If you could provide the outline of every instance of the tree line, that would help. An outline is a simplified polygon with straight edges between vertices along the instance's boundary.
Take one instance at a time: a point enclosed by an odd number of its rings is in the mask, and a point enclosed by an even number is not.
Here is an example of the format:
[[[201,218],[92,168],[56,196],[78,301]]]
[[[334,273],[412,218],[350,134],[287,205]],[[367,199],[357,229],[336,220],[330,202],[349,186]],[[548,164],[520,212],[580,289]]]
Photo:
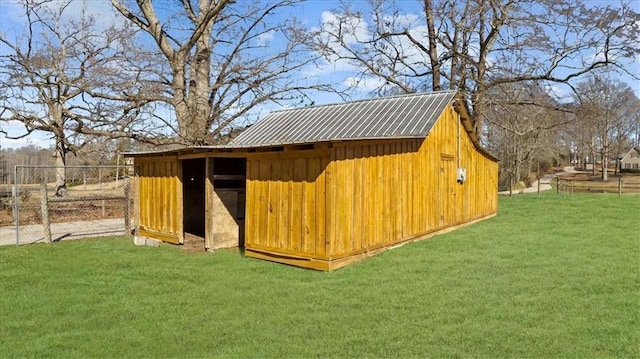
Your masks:
[[[599,157],[603,162],[640,140],[638,100],[630,86],[616,79],[622,76],[636,80],[640,15],[625,1],[614,7],[569,0],[416,0],[419,11],[407,12],[402,1],[343,1],[337,8],[323,13],[319,24],[292,15],[304,9],[304,0],[187,0],[172,2],[145,0],[112,0],[107,22],[89,10],[88,1],[21,1],[20,26],[0,31],[0,121],[22,124],[22,131],[7,138],[27,137],[35,132],[47,132],[54,141],[54,163],[64,167],[70,156],[103,141],[125,141],[135,147],[220,144],[261,116],[268,106],[309,106],[321,92],[345,98],[364,95],[373,96],[454,89],[466,98],[476,130],[485,145],[501,159],[501,182],[526,179],[534,165]],[[330,66],[349,70],[348,78],[333,81],[330,76],[308,75]],[[61,191],[65,186],[64,171],[59,171],[56,184]]]

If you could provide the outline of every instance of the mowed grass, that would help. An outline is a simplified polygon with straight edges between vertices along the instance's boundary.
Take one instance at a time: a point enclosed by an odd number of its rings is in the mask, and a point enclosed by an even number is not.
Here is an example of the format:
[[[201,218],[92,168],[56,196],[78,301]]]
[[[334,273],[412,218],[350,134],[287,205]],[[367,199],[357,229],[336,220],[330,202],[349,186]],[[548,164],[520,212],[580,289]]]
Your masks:
[[[590,195],[558,196],[548,192],[542,196],[528,195],[500,199],[499,216],[463,229],[404,246],[331,273],[316,272],[242,257],[238,251],[222,250],[212,254],[192,254],[167,244],[158,248],[133,246],[131,238],[98,239],[0,248],[0,357],[128,358],[133,357],[237,357],[241,358],[374,357],[469,357],[586,358],[640,357],[640,196]]]

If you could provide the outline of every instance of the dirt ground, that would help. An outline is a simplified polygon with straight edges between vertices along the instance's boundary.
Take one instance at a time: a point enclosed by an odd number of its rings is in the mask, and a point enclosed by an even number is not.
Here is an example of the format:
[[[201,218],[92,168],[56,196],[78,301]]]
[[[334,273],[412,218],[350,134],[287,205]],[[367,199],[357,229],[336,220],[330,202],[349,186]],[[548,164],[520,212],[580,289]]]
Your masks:
[[[119,218],[124,218],[125,205],[123,200],[110,200],[104,201],[104,213],[103,210],[102,201],[98,201],[62,203],[55,203],[50,204],[49,217],[52,223],[70,222],[92,220]],[[20,214],[20,223],[24,225],[35,224],[41,223],[41,210],[39,198],[34,198],[21,203],[19,214]],[[9,203],[0,205],[0,227],[2,227],[14,225],[14,218],[13,209]]]
[[[123,218],[126,206],[124,199],[115,200],[113,199],[67,202],[49,202],[49,215],[51,223],[83,221]],[[41,209],[39,185],[20,185],[19,207],[20,223],[26,225],[41,223]],[[120,180],[98,184],[93,184],[70,186],[67,190],[67,198],[82,197],[80,198],[122,197],[125,181]],[[12,194],[13,186],[5,185],[0,190],[0,227],[4,227],[14,225],[13,202]],[[54,192],[55,184],[51,183],[47,185],[50,196]]]

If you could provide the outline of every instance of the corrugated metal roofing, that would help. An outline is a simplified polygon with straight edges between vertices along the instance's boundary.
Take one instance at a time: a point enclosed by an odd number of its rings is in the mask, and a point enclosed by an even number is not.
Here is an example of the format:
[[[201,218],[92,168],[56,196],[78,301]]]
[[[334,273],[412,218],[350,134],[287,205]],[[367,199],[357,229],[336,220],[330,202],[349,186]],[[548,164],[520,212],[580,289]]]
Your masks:
[[[249,128],[227,145],[233,147],[241,147],[268,146],[338,140],[426,137],[437,120],[446,107],[453,99],[456,91],[443,91],[441,92],[413,94],[364,100],[335,104],[284,110],[273,112]]]

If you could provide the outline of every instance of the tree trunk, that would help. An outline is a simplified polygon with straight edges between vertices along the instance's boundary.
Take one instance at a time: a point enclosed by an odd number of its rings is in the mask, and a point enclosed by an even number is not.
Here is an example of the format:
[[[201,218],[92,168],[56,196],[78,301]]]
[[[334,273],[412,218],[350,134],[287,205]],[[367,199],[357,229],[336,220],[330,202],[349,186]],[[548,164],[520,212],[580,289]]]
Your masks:
[[[595,150],[593,148],[591,151],[591,155],[592,171],[592,175],[594,175],[594,177],[597,173],[596,164],[595,154]]]
[[[608,122],[603,130],[602,143],[601,155],[602,173],[602,181],[608,181],[608,166],[609,146],[609,142],[608,133],[609,125]],[[607,116],[608,118],[608,113]]]
[[[184,61],[182,52],[178,52],[178,55],[171,63],[174,74],[173,84],[175,113],[179,128],[181,140],[184,144],[195,145],[203,145],[208,143],[207,138],[209,130],[207,127],[208,119],[210,115],[208,100],[210,88],[209,82],[210,68],[210,50],[205,43],[198,41],[195,55],[191,57],[189,65]],[[185,74],[188,66],[190,66],[190,73],[188,79]]]
[[[602,174],[601,178],[603,182],[608,180],[608,149],[604,147],[601,153],[602,161],[601,159],[602,170]]]
[[[67,192],[66,183],[66,150],[63,139],[57,138],[56,141],[56,146],[54,155],[55,159],[56,183],[55,196],[60,197],[65,197]]]
[[[433,5],[432,0],[424,0],[425,12],[427,22],[429,43],[429,55],[432,73],[432,91],[441,91],[440,78],[440,65],[438,60],[437,45],[437,37],[435,29],[434,17],[433,10]]]

